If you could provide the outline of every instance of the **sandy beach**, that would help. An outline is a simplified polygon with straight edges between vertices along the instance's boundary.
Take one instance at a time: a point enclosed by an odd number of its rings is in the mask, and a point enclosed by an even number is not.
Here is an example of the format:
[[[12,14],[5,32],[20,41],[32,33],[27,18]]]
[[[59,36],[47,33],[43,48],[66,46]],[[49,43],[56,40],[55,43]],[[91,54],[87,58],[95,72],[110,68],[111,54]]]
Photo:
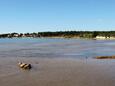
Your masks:
[[[115,65],[114,60],[105,60],[87,59],[67,59],[47,58],[0,58],[0,86],[115,86]],[[17,64],[19,60],[27,63],[31,63],[33,68],[30,70],[23,70],[19,68]]]

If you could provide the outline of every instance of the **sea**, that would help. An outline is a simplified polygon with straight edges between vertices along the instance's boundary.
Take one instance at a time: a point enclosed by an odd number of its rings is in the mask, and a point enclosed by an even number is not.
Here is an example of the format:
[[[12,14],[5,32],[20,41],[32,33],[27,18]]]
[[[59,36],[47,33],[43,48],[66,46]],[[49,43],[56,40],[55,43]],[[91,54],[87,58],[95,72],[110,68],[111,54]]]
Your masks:
[[[95,58],[97,56],[108,56],[115,55],[115,40],[101,40],[83,39],[73,39],[55,38],[1,38],[0,41],[0,58],[21,57],[20,58],[24,57],[29,58],[61,58],[74,58],[78,59]]]

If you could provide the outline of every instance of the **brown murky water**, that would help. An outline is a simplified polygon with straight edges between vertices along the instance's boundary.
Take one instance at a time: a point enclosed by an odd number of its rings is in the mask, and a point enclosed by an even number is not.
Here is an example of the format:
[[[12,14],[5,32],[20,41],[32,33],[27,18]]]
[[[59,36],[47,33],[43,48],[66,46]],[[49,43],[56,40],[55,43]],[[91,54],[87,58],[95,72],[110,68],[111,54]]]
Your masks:
[[[90,40],[70,39],[28,39],[24,38],[26,39],[0,39],[0,86],[115,86],[115,60],[99,60],[93,59],[94,56],[101,55],[114,55],[115,47],[114,49],[115,44],[115,40]],[[27,63],[31,63],[33,68],[29,71],[20,69],[17,64],[19,60]],[[76,58],[80,58],[81,59],[76,59]],[[88,59],[85,58],[87,57]]]
[[[58,58],[60,59],[55,58],[51,59],[52,58],[16,58],[1,58],[0,61],[0,86],[115,86],[115,61],[111,60],[104,60],[88,59],[87,61],[82,59],[69,59],[71,58],[66,59]],[[31,70],[23,70],[18,67],[17,63],[19,60],[27,63],[31,63],[33,67]]]

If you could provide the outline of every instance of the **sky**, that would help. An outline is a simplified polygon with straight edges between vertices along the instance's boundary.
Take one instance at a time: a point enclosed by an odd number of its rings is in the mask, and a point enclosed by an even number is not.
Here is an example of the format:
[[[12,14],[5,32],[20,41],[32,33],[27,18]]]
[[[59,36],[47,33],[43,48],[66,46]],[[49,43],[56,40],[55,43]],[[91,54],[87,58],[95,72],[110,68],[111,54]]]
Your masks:
[[[0,0],[0,33],[15,32],[35,32],[54,31],[96,31],[102,31],[115,30],[115,0]]]

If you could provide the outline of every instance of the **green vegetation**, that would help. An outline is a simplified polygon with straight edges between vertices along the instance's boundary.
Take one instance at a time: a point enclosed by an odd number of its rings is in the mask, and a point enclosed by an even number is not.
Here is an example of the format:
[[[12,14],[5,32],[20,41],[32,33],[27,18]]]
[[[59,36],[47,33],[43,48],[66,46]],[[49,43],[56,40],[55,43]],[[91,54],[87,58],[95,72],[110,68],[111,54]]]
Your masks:
[[[7,38],[20,37],[18,38],[27,37],[56,37],[71,38],[96,38],[97,36],[101,36],[106,38],[115,37],[115,31],[59,31],[55,32],[40,32],[34,33],[36,32],[32,33],[14,33],[0,34],[0,38]]]

